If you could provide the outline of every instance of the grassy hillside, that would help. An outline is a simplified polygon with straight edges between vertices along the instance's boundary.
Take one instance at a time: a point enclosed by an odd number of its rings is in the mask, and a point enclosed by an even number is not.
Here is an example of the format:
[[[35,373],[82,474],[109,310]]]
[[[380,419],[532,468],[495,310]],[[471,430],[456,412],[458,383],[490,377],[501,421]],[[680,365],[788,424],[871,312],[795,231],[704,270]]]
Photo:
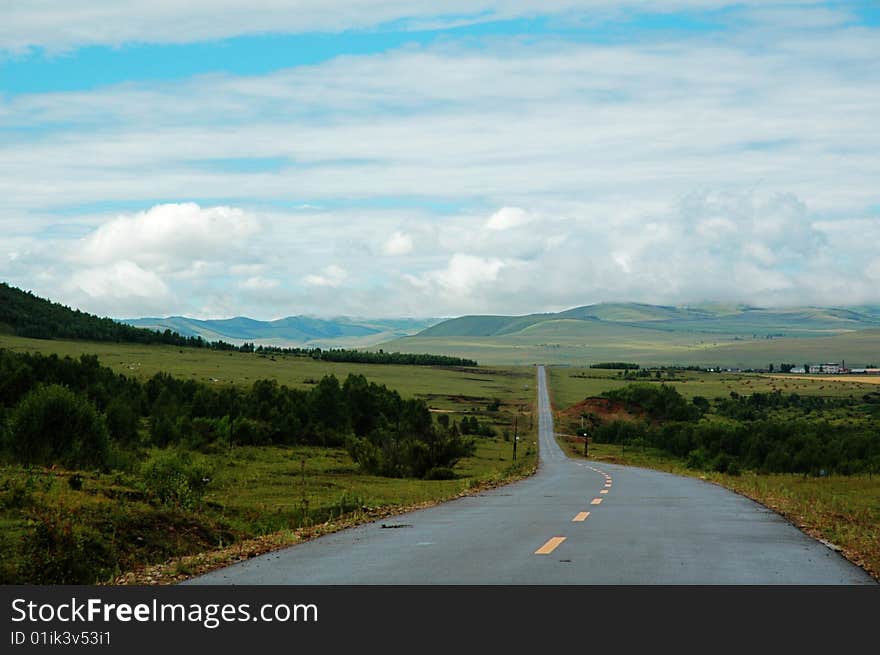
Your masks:
[[[870,307],[858,309],[805,307],[784,309],[715,305],[675,307],[630,303],[602,303],[554,313],[519,316],[467,316],[445,321],[419,333],[418,337],[470,337],[515,336],[529,329],[534,335],[536,327],[548,322],[568,321],[568,336],[588,336],[597,323],[657,330],[668,332],[683,332],[697,334],[750,336],[821,336],[880,327],[880,313]]]
[[[187,343],[187,339],[171,333],[161,333],[121,324],[109,318],[104,318],[64,306],[36,296],[30,293],[0,282],[0,331],[27,337],[46,339],[86,339],[94,341],[108,341],[142,343],[172,343],[178,345]]]
[[[418,334],[381,344],[383,349],[458,355],[491,364],[523,365],[537,363],[582,365],[602,361],[631,361],[646,365],[686,365],[761,368],[773,362],[803,363],[846,360],[851,365],[874,364],[880,359],[880,308],[869,306],[854,308],[763,308],[740,305],[709,304],[677,307],[627,303],[602,303],[550,314],[535,314],[523,316],[467,316],[442,322]]]

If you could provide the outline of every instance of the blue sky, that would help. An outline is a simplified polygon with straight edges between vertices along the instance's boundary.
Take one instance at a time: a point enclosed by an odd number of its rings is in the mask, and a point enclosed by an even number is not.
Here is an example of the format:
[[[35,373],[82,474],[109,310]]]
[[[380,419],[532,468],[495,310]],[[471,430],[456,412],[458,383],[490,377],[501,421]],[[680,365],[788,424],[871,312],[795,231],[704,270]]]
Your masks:
[[[880,134],[880,10],[875,2],[568,0],[493,0],[428,3],[405,0],[280,0],[212,2],[51,0],[6,9],[0,42],[0,278],[85,309],[114,316],[177,314],[271,318],[290,314],[429,315],[544,311],[606,300],[679,303],[721,300],[768,304],[835,304],[880,302],[880,268],[874,244],[880,242]]]

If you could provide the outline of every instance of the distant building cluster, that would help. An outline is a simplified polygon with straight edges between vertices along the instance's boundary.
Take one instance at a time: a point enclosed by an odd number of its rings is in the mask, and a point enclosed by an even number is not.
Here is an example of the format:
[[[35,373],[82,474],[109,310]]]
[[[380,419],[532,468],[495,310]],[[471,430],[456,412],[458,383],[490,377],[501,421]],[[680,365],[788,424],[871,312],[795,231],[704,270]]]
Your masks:
[[[868,375],[880,375],[880,368],[847,368],[844,361],[840,363],[832,362],[821,364],[810,364],[806,367],[793,367],[789,372],[793,374],[830,374],[834,375],[843,374]]]

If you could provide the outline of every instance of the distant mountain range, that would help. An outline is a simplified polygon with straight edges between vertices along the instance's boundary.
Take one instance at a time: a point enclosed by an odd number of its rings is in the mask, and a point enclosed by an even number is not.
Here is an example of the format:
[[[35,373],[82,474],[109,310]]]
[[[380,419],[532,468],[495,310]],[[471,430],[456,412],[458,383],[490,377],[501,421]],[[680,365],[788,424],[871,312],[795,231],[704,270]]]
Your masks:
[[[604,361],[631,361],[643,364],[765,366],[770,362],[825,362],[845,360],[852,366],[880,363],[880,306],[767,308],[744,305],[709,304],[673,306],[626,303],[600,303],[557,312],[516,316],[482,315],[445,319],[382,319],[291,317],[266,322],[243,317],[218,320],[202,320],[180,317],[117,320],[99,317],[47,300],[0,282],[0,333],[26,337],[162,344],[183,346],[215,342],[313,348],[371,348],[392,352],[456,355],[485,363],[510,364],[586,364]]]
[[[825,336],[866,329],[880,328],[880,306],[863,306],[855,308],[823,308],[819,307],[765,308],[740,305],[732,306],[713,304],[690,306],[667,306],[631,303],[602,303],[579,307],[560,312],[512,316],[483,315],[467,316],[443,321],[420,332],[418,337],[493,337],[523,335],[536,337],[542,334],[558,335],[562,332],[572,335],[579,333],[588,334],[597,323],[614,324],[620,327],[631,327],[672,332],[685,332],[740,336]]]
[[[163,331],[167,329],[189,337],[199,336],[208,341],[224,341],[238,345],[245,342],[286,347],[316,347],[327,348],[342,347],[346,348],[371,346],[402,337],[412,335],[440,321],[442,319],[361,319],[345,317],[326,319],[304,316],[293,316],[270,321],[261,321],[245,317],[211,320],[204,320],[176,316],[164,318],[122,319],[123,323],[140,328]]]
[[[511,316],[483,315],[447,319],[412,336],[381,344],[386,352],[452,353],[488,364],[530,364],[535,363],[579,365],[611,361],[635,362],[644,365],[686,365],[744,367],[765,367],[769,364],[844,361],[854,366],[880,362],[880,306],[871,305],[843,308],[804,307],[788,308],[767,308],[742,305],[707,304],[688,306],[669,306],[628,303],[600,303],[559,312]]]

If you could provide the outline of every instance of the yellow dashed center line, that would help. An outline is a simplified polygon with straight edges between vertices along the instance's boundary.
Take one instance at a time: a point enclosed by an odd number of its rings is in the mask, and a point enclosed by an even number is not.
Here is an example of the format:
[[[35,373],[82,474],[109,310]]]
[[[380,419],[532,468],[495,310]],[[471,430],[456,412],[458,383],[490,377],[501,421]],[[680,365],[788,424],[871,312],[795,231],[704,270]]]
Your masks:
[[[590,512],[582,511],[577,514],[572,520],[572,522],[581,522],[585,520],[590,514]]]
[[[601,503],[603,499],[601,498],[594,498],[591,502],[592,505],[596,505],[601,504]]]
[[[561,543],[565,541],[566,537],[561,537],[557,536],[550,539],[533,554],[544,555],[552,553]]]
[[[600,494],[606,494],[610,491],[607,489],[602,489],[600,492]]]

